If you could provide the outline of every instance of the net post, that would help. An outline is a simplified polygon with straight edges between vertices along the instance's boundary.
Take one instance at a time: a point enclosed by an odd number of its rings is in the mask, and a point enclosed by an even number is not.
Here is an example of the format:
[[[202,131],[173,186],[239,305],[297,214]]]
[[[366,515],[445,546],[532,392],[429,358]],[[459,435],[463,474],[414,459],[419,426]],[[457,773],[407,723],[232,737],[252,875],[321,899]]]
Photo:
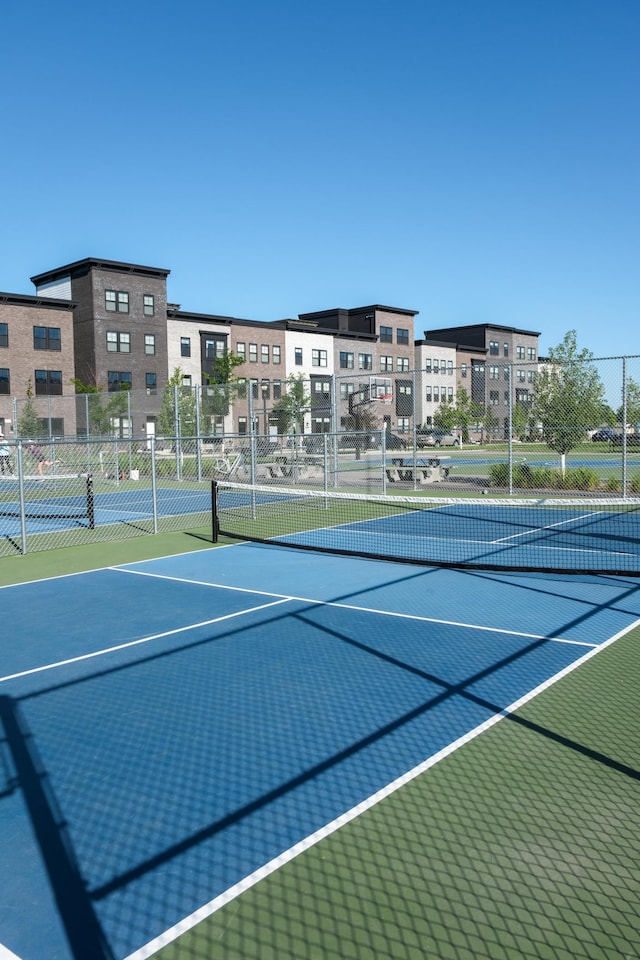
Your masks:
[[[212,528],[212,543],[217,543],[219,536],[219,524],[218,501],[218,484],[216,480],[212,480],[211,485],[211,506]]]
[[[93,479],[92,474],[87,474],[86,481],[87,509],[87,514],[89,522],[89,528],[94,531],[95,528],[95,508],[93,484]]]

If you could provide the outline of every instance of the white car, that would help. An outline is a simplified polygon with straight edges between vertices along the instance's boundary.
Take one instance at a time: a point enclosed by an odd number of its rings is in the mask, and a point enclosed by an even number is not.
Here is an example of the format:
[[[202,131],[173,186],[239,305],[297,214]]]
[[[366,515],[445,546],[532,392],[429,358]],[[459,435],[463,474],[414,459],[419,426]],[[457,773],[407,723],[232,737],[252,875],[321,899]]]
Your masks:
[[[432,446],[436,447],[447,446],[456,446],[460,443],[458,437],[452,434],[446,433],[436,430],[418,430],[416,433],[416,444],[418,448]]]

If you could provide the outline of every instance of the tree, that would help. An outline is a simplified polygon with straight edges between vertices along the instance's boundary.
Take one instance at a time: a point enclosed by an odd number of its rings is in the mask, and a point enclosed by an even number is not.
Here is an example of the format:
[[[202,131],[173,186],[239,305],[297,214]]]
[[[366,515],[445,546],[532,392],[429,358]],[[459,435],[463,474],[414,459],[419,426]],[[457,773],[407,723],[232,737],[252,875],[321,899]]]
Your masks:
[[[189,387],[183,386],[183,374],[181,368],[177,367],[165,385],[158,420],[161,435],[169,437],[181,436],[188,437],[195,435],[196,427],[196,407],[194,391]],[[176,397],[177,399],[177,419],[176,423]]]
[[[585,438],[586,428],[599,422],[604,408],[604,388],[590,351],[578,348],[576,330],[567,332],[561,344],[549,350],[549,361],[537,375],[532,411],[536,420],[541,423],[543,437],[549,448],[559,453],[561,457],[561,468],[564,473],[566,455]]]
[[[472,400],[470,396],[464,387],[460,387],[457,391],[454,406],[457,426],[461,429],[462,442],[469,442],[469,428],[483,417],[483,406]]]
[[[18,432],[20,437],[31,437],[36,438],[40,436],[42,429],[42,420],[37,411],[33,398],[34,394],[31,380],[29,378],[26,391],[26,399],[18,421]]]
[[[228,414],[230,405],[238,394],[240,380],[234,376],[234,369],[245,362],[243,358],[229,351],[210,362],[210,373],[203,372],[203,376],[206,381],[202,394],[202,415],[210,421]]]
[[[277,421],[279,433],[304,433],[304,415],[310,409],[311,397],[306,391],[305,381],[302,373],[297,376],[291,374],[287,381],[287,392],[273,405],[272,414]]]
[[[640,385],[629,377],[626,382],[626,423],[635,425],[640,424]],[[623,425],[623,430],[626,424],[623,424],[624,412],[622,404],[617,411],[616,418],[617,422]]]
[[[441,402],[434,414],[433,421],[435,428],[444,433],[452,433],[454,429],[458,424],[458,414],[454,402],[446,397]]]
[[[90,436],[106,436],[114,433],[114,426],[113,421],[120,418],[128,411],[127,396],[128,387],[124,387],[120,390],[109,394],[106,400],[103,389],[100,385],[87,384],[76,378],[71,378],[71,382],[75,387],[76,395],[87,395],[87,404],[88,416],[87,431]]]

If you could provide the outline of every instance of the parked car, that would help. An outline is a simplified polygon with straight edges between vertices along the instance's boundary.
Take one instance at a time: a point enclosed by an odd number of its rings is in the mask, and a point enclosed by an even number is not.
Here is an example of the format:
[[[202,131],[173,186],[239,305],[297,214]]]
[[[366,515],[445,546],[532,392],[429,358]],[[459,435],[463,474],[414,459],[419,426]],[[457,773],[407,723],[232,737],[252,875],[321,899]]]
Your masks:
[[[458,437],[452,434],[430,429],[428,430],[416,430],[416,445],[420,448],[432,446],[436,447],[445,446],[453,446],[459,443]]]
[[[592,442],[608,442],[613,440],[617,433],[611,428],[601,428],[593,433],[591,437]]]
[[[640,433],[626,433],[626,444],[627,448],[632,447],[640,447]],[[623,447],[623,434],[615,434],[610,439],[611,446]]]
[[[385,446],[387,450],[398,449],[405,449],[407,446],[407,439],[388,432],[385,435]]]

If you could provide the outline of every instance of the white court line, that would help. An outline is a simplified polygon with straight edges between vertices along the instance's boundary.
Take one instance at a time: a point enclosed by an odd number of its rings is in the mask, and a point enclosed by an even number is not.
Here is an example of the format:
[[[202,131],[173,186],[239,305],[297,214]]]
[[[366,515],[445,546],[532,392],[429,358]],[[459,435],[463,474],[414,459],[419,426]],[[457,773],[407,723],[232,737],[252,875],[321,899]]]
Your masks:
[[[585,519],[591,518],[607,512],[602,510],[595,513],[590,513],[544,525],[539,527],[533,527],[526,531],[510,535],[510,536],[490,541],[492,543],[500,543],[520,537],[527,536],[532,533],[536,533],[546,529],[550,529]]]
[[[22,671],[13,674],[0,677],[0,683],[26,676],[35,674],[91,659],[107,654],[133,647],[166,637],[176,635],[191,630],[221,622],[242,616],[287,602],[288,598],[283,598],[258,606],[222,616],[129,641],[96,651]]]
[[[592,648],[598,646],[598,644],[564,638],[547,636],[495,627],[391,611],[332,601],[327,601],[304,597],[223,584],[143,571],[113,567],[114,571],[141,576],[167,580],[262,596],[275,597],[285,601],[295,601],[320,606],[327,606],[390,617],[464,628],[481,632],[490,632],[529,639],[563,643]]]
[[[638,625],[637,620],[597,648],[593,649],[522,697],[459,738],[340,816],[308,836],[223,892],[156,938],[127,956],[123,960],[147,960],[163,947],[174,941],[265,878],[384,799],[487,730],[514,712],[529,701]]]
[[[15,954],[1,944],[0,945],[0,960],[20,960],[20,958]]]

